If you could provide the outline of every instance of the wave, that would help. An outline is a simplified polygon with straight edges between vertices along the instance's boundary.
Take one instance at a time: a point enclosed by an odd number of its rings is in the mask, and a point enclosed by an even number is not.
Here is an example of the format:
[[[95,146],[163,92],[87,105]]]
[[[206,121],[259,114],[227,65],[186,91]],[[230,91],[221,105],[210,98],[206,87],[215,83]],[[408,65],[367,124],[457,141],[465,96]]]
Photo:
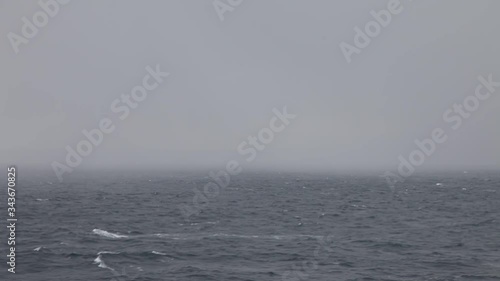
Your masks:
[[[160,252],[154,251],[152,251],[153,254],[160,255],[164,255],[164,256],[168,254]]]
[[[192,226],[196,225],[205,224],[209,224],[214,225],[219,223],[219,221],[213,221],[215,222],[209,221],[207,222],[196,222],[190,223],[188,224]],[[187,224],[179,223],[177,224],[181,226],[183,226]]]
[[[106,264],[103,259],[102,255],[107,254],[122,254],[119,252],[102,251],[98,253],[98,255],[94,260],[94,264],[98,264],[98,267],[101,268],[110,270],[112,273],[116,278],[117,279],[113,278],[112,280],[137,280],[138,275],[137,273],[130,275],[127,271],[125,267],[121,267],[121,273]],[[135,267],[135,268],[138,272],[142,272],[144,270],[140,267],[136,266],[131,266],[131,265],[128,267]],[[121,278],[123,277],[124,279]]]
[[[98,255],[107,254],[116,254],[114,255],[118,254],[121,254],[121,252],[104,251],[100,252],[98,252]]]
[[[101,236],[114,239],[124,238],[128,238],[128,236],[126,235],[122,235],[109,232],[105,231],[106,230],[97,229],[93,229],[93,233],[98,235]]]
[[[98,258],[94,259],[94,264],[98,264],[98,267],[101,268],[110,270],[113,274],[113,275],[117,276],[121,276],[115,269],[107,265],[106,264],[103,259],[100,253],[97,257]],[[107,252],[103,252],[101,253],[105,253]],[[110,253],[112,252],[108,252],[106,253]]]
[[[203,234],[179,233],[161,233],[153,234],[131,235],[130,236],[113,233],[103,230],[98,229],[94,229],[93,233],[101,236],[114,239],[127,238],[135,238],[150,237],[154,236],[160,238],[166,238],[176,240],[192,240],[211,239],[209,238],[218,239],[224,238],[245,239],[260,239],[283,240],[290,240],[304,238],[315,239],[319,239],[323,237],[318,235],[253,235],[227,234],[229,233],[207,233]]]
[[[101,255],[98,255],[96,259],[94,259],[94,263],[99,265],[98,266],[98,267],[112,270],[113,272],[114,270],[114,269],[106,265]]]
[[[170,238],[176,240],[197,240],[207,238],[225,238],[248,239],[272,239],[277,240],[290,239],[307,238],[311,238],[318,239],[324,236],[312,235],[241,235],[237,234],[217,233],[196,235],[184,234],[165,234],[161,233],[159,234],[153,234],[160,238]]]
[[[217,233],[209,235],[209,237],[227,237],[232,238],[253,239],[270,239],[279,240],[288,239],[309,238],[313,238],[318,239],[323,237],[324,236],[314,235],[246,235],[232,234],[220,233]]]

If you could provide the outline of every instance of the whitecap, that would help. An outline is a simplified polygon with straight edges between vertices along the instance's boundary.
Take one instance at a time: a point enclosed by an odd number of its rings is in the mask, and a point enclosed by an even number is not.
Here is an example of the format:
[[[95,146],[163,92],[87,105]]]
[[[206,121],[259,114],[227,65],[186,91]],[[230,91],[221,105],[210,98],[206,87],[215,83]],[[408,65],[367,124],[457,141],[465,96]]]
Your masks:
[[[119,275],[114,268],[110,267],[107,265],[105,263],[100,254],[98,254],[97,258],[93,260],[94,264],[98,264],[98,267],[101,268],[108,269],[112,271],[114,275]]]
[[[129,236],[117,234],[108,232],[104,230],[97,229],[93,229],[93,233],[104,237],[116,239],[121,238],[126,238]]]
[[[103,252],[98,252],[98,255],[107,254],[120,254],[120,252],[106,251],[101,251]]]
[[[168,254],[160,252],[154,251],[152,251],[153,254],[160,255],[166,255]]]
[[[158,234],[154,234],[154,236],[156,236],[160,238],[170,238],[176,240],[185,240],[189,238],[185,238],[179,237],[179,234],[164,234],[160,233]]]
[[[98,255],[96,259],[94,260],[94,264],[98,264],[98,267],[103,268],[105,268],[113,270],[113,269],[107,266],[104,262],[101,256],[102,255]]]
[[[39,251],[40,251],[42,247],[41,246],[36,248],[33,250],[38,252]]]
[[[217,233],[208,233],[195,235],[189,234],[185,234],[177,233],[179,234],[158,233],[153,235],[160,238],[167,238],[177,240],[198,240],[206,238],[223,238],[246,239],[274,239],[278,240],[287,239],[314,238],[320,238],[323,236],[313,235],[243,235],[239,234]],[[303,224],[299,222],[299,225]]]
[[[441,183],[436,183],[436,186],[443,186],[443,184]]]
[[[50,199],[45,199],[37,198],[36,201],[47,201]]]

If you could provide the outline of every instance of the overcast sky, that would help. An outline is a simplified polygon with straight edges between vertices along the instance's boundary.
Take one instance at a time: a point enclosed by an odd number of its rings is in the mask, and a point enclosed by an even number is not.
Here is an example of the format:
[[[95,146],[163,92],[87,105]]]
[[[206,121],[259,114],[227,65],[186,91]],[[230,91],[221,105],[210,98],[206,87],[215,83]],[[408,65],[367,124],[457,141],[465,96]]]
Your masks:
[[[67,145],[74,147],[83,138],[81,130],[97,128],[100,119],[110,116],[116,126],[115,132],[105,135],[102,144],[83,160],[82,167],[134,165],[144,167],[195,167],[207,164],[223,168],[228,160],[245,160],[237,151],[238,145],[267,126],[275,108],[287,106],[288,112],[298,115],[248,166],[314,169],[369,168],[384,169],[398,166],[398,155],[406,156],[416,147],[413,140],[428,138],[434,128],[443,128],[449,137],[425,163],[425,167],[478,166],[500,167],[500,88],[456,131],[441,117],[446,110],[475,92],[479,75],[493,74],[493,80],[500,81],[500,41],[498,36],[500,1],[411,1],[401,0],[402,11],[348,63],[339,46],[342,41],[354,45],[355,26],[362,28],[373,18],[369,11],[386,9],[388,1],[247,0],[219,18],[212,1],[104,1],[100,0],[76,1],[61,6],[59,12],[15,53],[8,37],[9,31],[20,35],[24,17],[30,19],[41,9],[37,1],[1,0],[0,5],[0,122],[1,129],[0,150],[2,163],[19,165],[30,163],[50,168],[52,161],[64,162]],[[113,100],[140,84],[146,73],[145,67],[158,65],[171,75],[121,122],[110,109]]]

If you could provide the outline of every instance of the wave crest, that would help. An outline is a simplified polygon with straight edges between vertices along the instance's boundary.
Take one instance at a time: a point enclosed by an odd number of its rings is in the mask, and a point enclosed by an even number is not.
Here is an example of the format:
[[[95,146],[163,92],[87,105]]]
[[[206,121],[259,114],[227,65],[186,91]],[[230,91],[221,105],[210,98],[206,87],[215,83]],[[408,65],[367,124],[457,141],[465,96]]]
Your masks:
[[[152,251],[153,254],[160,255],[164,255],[164,256],[168,254],[160,252],[154,251]]]
[[[114,239],[124,238],[128,238],[128,236],[126,235],[122,235],[105,231],[106,230],[97,229],[93,229],[93,233],[98,235],[101,236]]]

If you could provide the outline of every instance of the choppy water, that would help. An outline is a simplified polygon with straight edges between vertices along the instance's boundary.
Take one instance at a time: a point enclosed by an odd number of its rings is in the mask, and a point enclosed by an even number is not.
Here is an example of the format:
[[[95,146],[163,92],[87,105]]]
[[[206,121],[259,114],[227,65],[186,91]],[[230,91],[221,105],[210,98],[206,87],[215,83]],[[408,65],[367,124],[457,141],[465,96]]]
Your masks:
[[[178,204],[191,202],[194,187],[202,188],[210,179],[204,174],[176,174],[98,173],[68,180],[62,184],[51,182],[42,176],[23,174],[21,169],[17,197],[18,219],[18,258],[16,275],[7,275],[5,266],[0,276],[8,276],[8,280],[37,281],[76,280],[292,280],[500,280],[500,175],[491,172],[473,173],[450,173],[416,176],[392,192],[379,176],[279,174],[249,174],[234,176],[229,186],[209,202],[202,212],[186,221],[178,209]]]

